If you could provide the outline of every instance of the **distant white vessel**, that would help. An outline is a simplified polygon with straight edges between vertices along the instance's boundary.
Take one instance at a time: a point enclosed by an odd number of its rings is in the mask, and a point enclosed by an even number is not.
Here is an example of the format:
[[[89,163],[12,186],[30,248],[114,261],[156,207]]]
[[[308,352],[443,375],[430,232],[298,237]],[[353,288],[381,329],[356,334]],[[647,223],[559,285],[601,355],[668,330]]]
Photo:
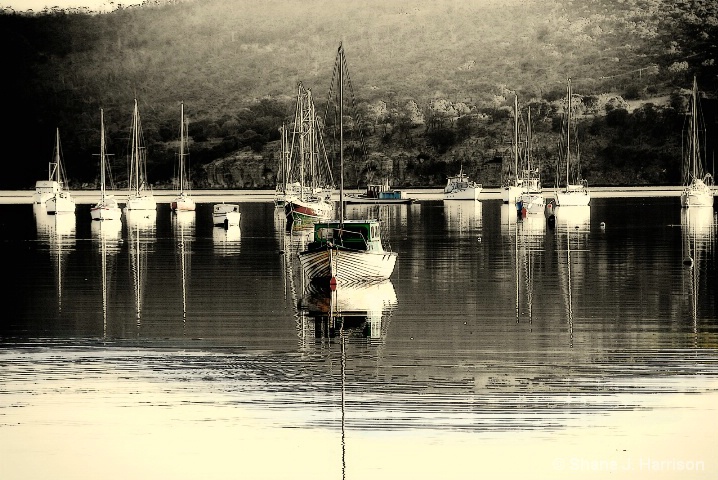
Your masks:
[[[100,191],[101,197],[98,203],[91,207],[90,211],[92,220],[120,220],[122,213],[114,196],[106,194],[106,171],[107,157],[105,149],[105,139],[104,116],[103,110],[100,108],[101,120],[100,174]]]
[[[50,162],[48,176],[50,180],[44,181],[38,181],[36,184],[35,203],[44,205],[48,214],[75,213],[75,202],[70,193],[66,188],[66,178],[64,168],[61,159],[59,129],[57,129],[54,155],[54,161]]]
[[[477,200],[482,189],[482,185],[469,180],[468,176],[461,169],[458,175],[448,177],[443,196],[444,200]]]
[[[556,191],[556,206],[586,206],[590,204],[591,196],[587,186],[587,181],[580,178],[579,160],[577,155],[572,178],[571,172],[571,134],[572,99],[571,82],[569,78],[567,92],[567,103],[565,132],[566,144],[566,175],[565,188]]]
[[[240,222],[241,214],[239,210],[239,205],[235,204],[228,204],[222,203],[213,205],[213,224],[216,226],[223,226],[226,228],[233,226],[239,226]]]
[[[691,108],[689,120],[689,127],[687,137],[687,151],[684,156],[684,184],[685,188],[681,194],[681,207],[700,206],[712,207],[714,202],[714,194],[713,190],[714,182],[712,175],[709,173],[704,173],[703,165],[701,160],[700,149],[698,134],[698,124],[700,120],[698,109],[698,95],[697,82],[694,76],[691,100]]]
[[[184,103],[181,103],[181,110],[180,139],[179,164],[178,180],[179,186],[179,191],[177,196],[171,202],[170,206],[173,211],[194,211],[197,206],[187,190],[189,186],[187,171],[186,159],[189,155],[186,151],[187,125],[184,114]]]
[[[131,139],[131,149],[129,163],[129,174],[128,181],[129,191],[126,206],[126,210],[147,210],[156,209],[156,202],[147,182],[146,161],[146,150],[143,145],[142,131],[137,101],[135,98],[134,104]]]
[[[540,176],[540,169],[532,164],[531,149],[531,125],[530,108],[527,115],[526,142],[526,147],[522,164],[523,168],[519,176],[519,184],[521,189],[521,193],[517,200],[521,206],[520,210],[529,214],[538,213],[543,214],[545,206],[545,199],[543,193]],[[518,116],[518,107],[517,112]]]

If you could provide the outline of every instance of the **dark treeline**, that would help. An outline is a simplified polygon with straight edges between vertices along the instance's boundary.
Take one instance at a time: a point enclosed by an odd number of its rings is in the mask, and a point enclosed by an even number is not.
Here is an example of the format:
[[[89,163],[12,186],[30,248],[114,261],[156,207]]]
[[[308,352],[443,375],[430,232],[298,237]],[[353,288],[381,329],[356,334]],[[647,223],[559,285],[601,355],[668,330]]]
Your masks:
[[[573,78],[583,173],[592,185],[680,184],[681,135],[685,121],[686,100],[693,76],[698,78],[706,122],[707,160],[712,164],[716,123],[716,38],[718,7],[710,1],[627,0],[619,4],[610,0],[511,2],[360,2],[342,5],[329,0],[240,2],[225,0],[155,2],[102,14],[54,9],[34,14],[0,13],[0,34],[4,46],[5,68],[0,83],[6,99],[1,132],[7,153],[0,188],[30,188],[45,175],[52,155],[55,127],[60,128],[64,160],[74,188],[96,184],[100,107],[104,109],[116,180],[123,182],[133,99],[138,98],[148,155],[150,181],[169,186],[175,171],[180,102],[184,100],[190,121],[192,177],[196,187],[273,187],[277,166],[279,126],[292,119],[294,89],[298,80],[312,88],[319,112],[324,111],[338,41],[344,41],[355,89],[356,112],[363,125],[362,144],[349,142],[346,180],[352,187],[387,176],[397,185],[430,186],[443,185],[446,175],[462,168],[487,186],[498,185],[511,152],[513,95],[518,95],[523,114],[531,106],[535,157],[540,162],[545,185],[553,185],[567,76]]]

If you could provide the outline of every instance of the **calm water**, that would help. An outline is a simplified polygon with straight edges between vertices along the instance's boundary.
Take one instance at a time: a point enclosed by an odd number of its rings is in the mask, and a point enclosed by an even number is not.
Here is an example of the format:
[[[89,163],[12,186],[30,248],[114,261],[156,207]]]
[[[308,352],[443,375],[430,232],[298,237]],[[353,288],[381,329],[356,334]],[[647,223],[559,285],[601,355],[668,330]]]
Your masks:
[[[327,293],[304,284],[295,254],[307,242],[307,232],[289,232],[271,203],[241,202],[241,231],[211,227],[211,204],[200,204],[196,213],[177,216],[160,204],[155,217],[124,218],[119,224],[90,222],[89,205],[78,205],[76,216],[55,218],[26,205],[0,205],[0,256],[4,274],[0,333],[0,478],[187,478],[314,478],[717,478],[718,472],[718,309],[716,269],[716,215],[713,209],[682,211],[677,198],[600,198],[588,209],[558,209],[555,227],[541,216],[518,219],[511,208],[491,199],[480,203],[427,201],[407,206],[348,206],[349,218],[380,217],[386,242],[400,255],[391,282]]]

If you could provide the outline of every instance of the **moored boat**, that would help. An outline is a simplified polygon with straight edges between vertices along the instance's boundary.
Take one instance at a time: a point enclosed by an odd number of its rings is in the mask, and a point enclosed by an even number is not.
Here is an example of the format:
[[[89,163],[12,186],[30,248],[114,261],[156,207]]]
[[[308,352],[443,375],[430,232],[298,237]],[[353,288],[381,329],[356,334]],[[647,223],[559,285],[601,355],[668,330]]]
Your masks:
[[[106,177],[107,155],[105,149],[105,139],[104,116],[103,110],[100,109],[101,122],[100,157],[100,201],[96,204],[92,206],[90,211],[92,220],[119,220],[122,213],[114,196],[106,193]]]
[[[189,157],[186,147],[187,130],[188,126],[185,119],[184,110],[184,104],[182,101],[181,106],[180,139],[179,161],[178,182],[179,190],[177,196],[170,202],[170,206],[173,211],[193,211],[197,208],[195,202],[188,191],[189,183],[187,171],[188,167],[185,160]]]
[[[472,181],[470,181],[467,175],[463,173],[463,169],[461,169],[458,175],[448,177],[446,185],[444,189],[443,198],[446,200],[473,200],[475,201],[479,199],[479,195],[482,189],[482,185]]]
[[[337,220],[329,222],[321,222],[314,225],[313,241],[309,243],[306,250],[299,253],[299,259],[305,274],[311,281],[341,283],[380,280],[388,279],[393,272],[398,253],[384,251],[381,240],[379,220],[374,219],[368,220]]]
[[[574,155],[573,170],[572,165],[571,137],[572,99],[571,80],[568,79],[566,108],[565,117],[565,140],[566,156],[565,160],[566,166],[566,176],[564,188],[557,190],[555,196],[556,206],[585,206],[590,205],[591,196],[587,185],[587,181],[581,178],[580,171],[580,158],[578,154]]]
[[[390,188],[388,180],[381,184],[369,184],[363,194],[345,194],[343,199],[346,204],[408,204],[416,202],[415,198],[407,197],[403,191]]]
[[[299,83],[297,90],[297,99],[291,140],[283,133],[283,145],[284,185],[288,185],[289,180],[296,180],[300,186],[292,192],[285,191],[285,197],[276,201],[283,202],[288,223],[310,223],[331,218],[335,209],[331,196],[334,187],[331,170],[321,134],[321,127],[315,113],[315,108],[311,91]]]
[[[125,208],[128,210],[147,210],[156,209],[157,205],[147,180],[146,150],[143,144],[143,137],[137,101],[135,98],[133,112],[130,155],[129,162],[129,179],[128,177],[129,190]]]
[[[223,226],[226,228],[233,226],[239,226],[241,215],[238,204],[228,204],[222,203],[213,205],[213,224],[216,226]]]
[[[684,184],[684,189],[681,194],[681,207],[702,206],[712,207],[714,203],[714,180],[711,174],[705,172],[701,156],[698,132],[701,119],[699,113],[697,81],[694,76],[690,105],[689,127],[687,134],[687,149],[684,155],[684,166],[683,170]]]
[[[74,213],[76,208],[75,202],[70,193],[66,188],[67,183],[63,164],[61,159],[59,130],[57,128],[54,157],[54,161],[49,163],[49,180],[46,182],[37,182],[36,187],[36,192],[37,200],[45,205],[48,214]],[[43,185],[47,188],[43,189]],[[46,190],[46,194],[42,191]]]
[[[338,77],[338,102],[340,178],[340,198],[342,203],[338,220],[316,223],[314,226],[313,239],[298,256],[305,276],[308,280],[318,283],[327,282],[331,285],[344,284],[350,282],[385,280],[389,278],[393,272],[397,258],[397,253],[385,251],[382,244],[380,224],[378,220],[344,220],[344,209],[343,173],[344,165],[343,155],[344,147],[343,124],[343,95],[347,64],[344,53],[341,43],[337,52],[335,73]]]

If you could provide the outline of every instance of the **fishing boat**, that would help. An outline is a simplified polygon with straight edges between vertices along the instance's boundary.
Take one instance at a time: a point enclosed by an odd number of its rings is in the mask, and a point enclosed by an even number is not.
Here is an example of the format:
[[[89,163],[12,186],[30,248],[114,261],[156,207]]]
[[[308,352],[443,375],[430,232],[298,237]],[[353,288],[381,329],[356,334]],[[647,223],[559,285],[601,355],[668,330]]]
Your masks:
[[[48,214],[75,213],[75,202],[70,193],[66,188],[67,183],[63,164],[61,158],[59,128],[56,131],[56,138],[54,152],[53,161],[49,163],[48,174],[49,179],[46,181],[40,181],[36,182],[35,203],[44,205]]]
[[[187,130],[188,126],[185,120],[184,111],[184,104],[182,101],[181,106],[180,141],[178,181],[179,193],[170,203],[172,211],[195,211],[196,205],[190,194],[186,190],[189,186],[188,176],[187,172],[188,168],[186,161],[189,155],[186,149]]]
[[[213,205],[213,222],[214,226],[223,226],[226,228],[233,226],[239,226],[241,215],[238,204],[230,204],[222,203]]]
[[[705,172],[701,156],[698,133],[701,120],[699,113],[697,80],[694,76],[690,105],[690,114],[688,118],[689,124],[686,141],[687,147],[684,157],[683,177],[684,189],[681,194],[681,207],[702,206],[712,207],[714,202],[714,180],[711,174]]]
[[[105,141],[104,114],[100,108],[101,123],[100,154],[100,201],[92,207],[90,211],[92,220],[119,220],[121,217],[121,211],[115,198],[113,195],[108,195],[106,191],[106,178],[110,174],[106,171],[108,164]]]
[[[147,180],[146,155],[146,150],[143,144],[143,138],[137,101],[135,98],[131,132],[131,140],[130,157],[128,161],[129,167],[128,185],[129,189],[126,205],[126,210],[149,210],[156,209],[157,205]]]
[[[468,176],[463,173],[463,169],[461,169],[458,175],[448,177],[446,187],[445,185],[443,196],[444,200],[477,200],[482,189],[482,185],[469,180]]]
[[[331,195],[334,189],[330,166],[324,146],[321,134],[321,128],[317,119],[311,90],[305,88],[300,81],[298,85],[296,108],[291,141],[287,138],[289,154],[290,171],[292,175],[296,174],[299,185],[298,196],[290,198],[285,197],[284,206],[288,222],[309,224],[332,217],[334,210],[334,204],[331,199]],[[297,165],[296,170],[293,165]]]
[[[590,192],[587,187],[587,181],[581,178],[580,173],[580,157],[577,153],[573,162],[573,173],[572,169],[571,134],[572,100],[571,80],[568,78],[567,95],[567,106],[565,114],[565,152],[566,176],[564,188],[556,190],[556,206],[586,206],[590,204],[591,197]]]
[[[400,190],[395,190],[390,188],[388,180],[386,180],[381,184],[369,184],[363,194],[345,194],[343,198],[345,204],[408,204],[416,202],[415,198],[407,197],[405,193]]]
[[[345,81],[351,86],[346,69],[347,64],[343,47],[340,43],[337,53],[335,67],[338,89],[338,99],[340,175],[340,197],[341,205],[339,219],[315,224],[312,241],[308,244],[306,250],[299,252],[299,259],[305,276],[311,281],[319,283],[327,282],[331,285],[354,282],[386,280],[392,275],[397,258],[397,253],[386,251],[382,244],[380,223],[377,219],[361,220],[344,220],[344,210],[343,171],[344,167],[343,100]],[[330,94],[333,89],[335,79],[333,79]]]

